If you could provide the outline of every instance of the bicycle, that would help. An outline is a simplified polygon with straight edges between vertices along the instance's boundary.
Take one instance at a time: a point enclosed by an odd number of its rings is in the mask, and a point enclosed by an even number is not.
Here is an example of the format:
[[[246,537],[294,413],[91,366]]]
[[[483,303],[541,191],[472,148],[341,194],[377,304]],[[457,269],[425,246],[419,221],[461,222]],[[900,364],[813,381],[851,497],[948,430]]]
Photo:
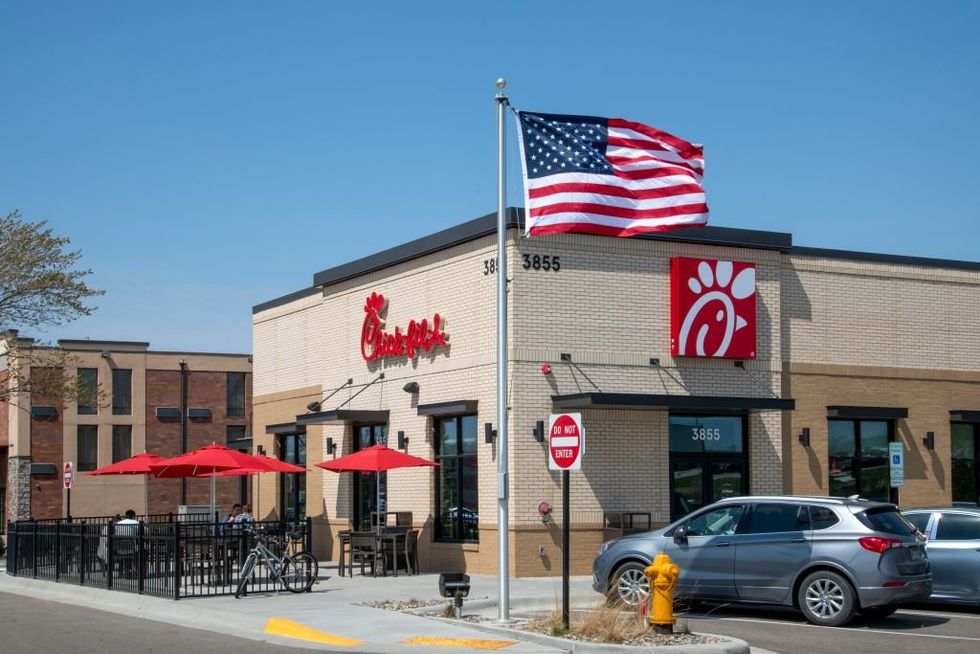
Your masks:
[[[313,555],[305,551],[290,555],[284,543],[282,554],[277,556],[266,544],[270,538],[262,532],[254,529],[248,529],[247,533],[254,536],[256,540],[241,569],[239,582],[235,595],[236,599],[246,592],[246,588],[253,574],[255,566],[261,558],[269,571],[271,580],[280,582],[289,592],[300,593],[308,591],[317,580],[318,568],[318,561]],[[291,531],[287,536],[296,542],[302,540],[303,534]]]

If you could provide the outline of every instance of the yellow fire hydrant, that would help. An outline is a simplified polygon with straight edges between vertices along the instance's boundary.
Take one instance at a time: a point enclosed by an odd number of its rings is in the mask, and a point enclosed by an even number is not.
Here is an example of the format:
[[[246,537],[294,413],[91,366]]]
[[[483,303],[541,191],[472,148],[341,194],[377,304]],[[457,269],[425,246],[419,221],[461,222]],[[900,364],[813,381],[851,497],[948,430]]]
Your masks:
[[[676,620],[673,613],[673,599],[674,591],[680,571],[679,567],[671,562],[669,558],[665,553],[661,552],[654,559],[651,565],[646,567],[644,571],[649,580],[651,591],[651,602],[648,620],[657,633],[672,633]]]

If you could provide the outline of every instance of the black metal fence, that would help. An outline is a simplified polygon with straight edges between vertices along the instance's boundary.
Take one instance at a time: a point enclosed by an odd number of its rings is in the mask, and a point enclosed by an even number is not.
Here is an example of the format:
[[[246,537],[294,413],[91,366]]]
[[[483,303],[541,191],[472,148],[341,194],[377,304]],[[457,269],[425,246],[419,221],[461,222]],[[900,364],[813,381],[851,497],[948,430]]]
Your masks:
[[[286,548],[312,550],[312,532],[309,518],[300,522],[268,521],[249,523],[247,531],[242,525],[211,522],[177,520],[171,514],[149,516],[135,524],[119,524],[111,517],[98,517],[67,521],[37,520],[8,523],[6,562],[7,574],[175,599],[234,594],[239,584],[239,571],[254,543],[249,529],[260,530],[269,537],[268,546],[278,555]],[[248,592],[276,591],[278,582],[273,582],[264,566],[257,566],[248,585]],[[289,539],[290,533],[303,535],[299,540]]]

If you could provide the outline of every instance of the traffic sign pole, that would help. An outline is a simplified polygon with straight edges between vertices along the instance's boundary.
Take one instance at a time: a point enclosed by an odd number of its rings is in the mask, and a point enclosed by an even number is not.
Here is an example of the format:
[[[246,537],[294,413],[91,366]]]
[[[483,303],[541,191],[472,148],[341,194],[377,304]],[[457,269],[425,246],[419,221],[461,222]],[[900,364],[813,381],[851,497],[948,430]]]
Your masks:
[[[562,507],[563,530],[562,538],[563,544],[562,581],[562,625],[565,630],[569,630],[569,590],[570,568],[570,511],[569,507],[570,485],[570,473],[566,468],[562,473]]]

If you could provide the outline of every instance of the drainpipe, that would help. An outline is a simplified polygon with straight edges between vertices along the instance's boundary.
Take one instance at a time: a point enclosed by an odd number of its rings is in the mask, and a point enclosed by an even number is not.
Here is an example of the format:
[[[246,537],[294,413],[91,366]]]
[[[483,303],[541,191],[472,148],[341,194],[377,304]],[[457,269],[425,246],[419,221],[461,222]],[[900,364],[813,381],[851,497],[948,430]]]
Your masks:
[[[181,358],[178,362],[181,371],[180,380],[180,417],[179,450],[180,455],[187,452],[187,414],[188,376],[189,374],[187,361]],[[180,499],[179,504],[183,505],[187,505],[187,489],[186,478],[180,478]]]

